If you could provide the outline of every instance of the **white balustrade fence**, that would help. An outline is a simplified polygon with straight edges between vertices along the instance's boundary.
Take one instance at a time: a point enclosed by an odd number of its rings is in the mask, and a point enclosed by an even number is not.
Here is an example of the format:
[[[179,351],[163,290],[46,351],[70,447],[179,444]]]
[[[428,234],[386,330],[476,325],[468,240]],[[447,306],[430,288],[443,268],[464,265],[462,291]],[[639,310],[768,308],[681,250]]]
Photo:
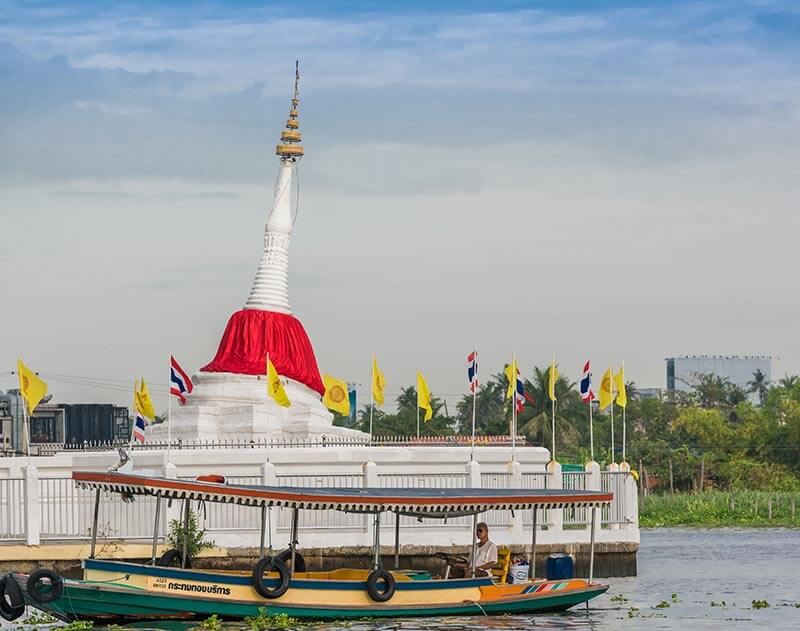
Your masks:
[[[371,461],[341,460],[341,456],[329,448],[306,454],[299,449],[259,451],[249,450],[219,452],[181,450],[176,464],[164,465],[164,452],[155,450],[149,460],[136,456],[137,471],[189,480],[203,474],[225,471],[228,484],[348,488],[372,487],[395,488],[467,488],[473,485],[489,489],[508,488],[601,490],[615,494],[613,503],[600,511],[601,541],[638,541],[638,513],[636,484],[629,472],[592,470],[562,473],[559,465],[549,471],[541,461],[502,462],[506,454],[484,451],[495,456],[483,462],[460,461],[444,449],[437,458],[408,456],[403,460],[384,448],[374,450]],[[90,537],[95,491],[76,488],[70,476],[71,469],[104,470],[116,460],[113,454],[81,454],[79,463],[61,456],[31,458],[39,466],[12,466],[0,458],[0,541],[24,541],[35,546],[40,541],[68,541]],[[137,495],[131,502],[123,501],[119,494],[101,494],[98,539],[149,540],[153,535],[156,499]],[[233,504],[193,503],[193,509],[209,538],[221,545],[258,545],[262,511]],[[333,541],[337,545],[370,545],[372,526],[370,516],[332,511],[301,510],[299,526],[307,546]],[[590,509],[540,510],[536,519],[545,541],[588,541]],[[403,529],[426,533],[414,543],[435,545],[439,543],[468,540],[472,517],[457,517],[446,521],[401,517]],[[490,525],[494,540],[512,543],[529,541],[532,510],[512,515],[511,511],[491,511],[479,517]],[[269,510],[270,534],[284,544],[292,522],[290,510]],[[180,503],[169,508],[162,502],[159,538],[166,536],[168,519],[180,517]],[[387,513],[381,516],[381,523],[393,532],[396,515]],[[425,455],[435,455],[429,447]]]

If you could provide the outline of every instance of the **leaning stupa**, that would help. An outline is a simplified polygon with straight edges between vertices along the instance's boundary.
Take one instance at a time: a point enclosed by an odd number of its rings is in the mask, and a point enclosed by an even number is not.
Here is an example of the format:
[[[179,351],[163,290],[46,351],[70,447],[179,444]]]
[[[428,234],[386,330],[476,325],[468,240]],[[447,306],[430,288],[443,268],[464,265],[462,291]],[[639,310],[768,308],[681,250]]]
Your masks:
[[[300,320],[292,314],[288,291],[288,252],[294,220],[292,209],[292,188],[296,183],[296,163],[304,154],[298,120],[299,94],[299,73],[296,69],[294,92],[288,119],[276,150],[280,163],[272,208],[267,218],[263,252],[250,294],[243,307],[229,318],[215,357],[192,377],[194,387],[183,406],[173,407],[170,418],[172,440],[279,439],[343,435],[366,436],[360,432],[332,426],[333,416],[321,402],[324,388],[311,342]],[[265,374],[267,355],[285,381],[285,389],[292,405],[287,408],[279,406],[267,395]],[[148,428],[149,440],[167,440],[167,423]]]

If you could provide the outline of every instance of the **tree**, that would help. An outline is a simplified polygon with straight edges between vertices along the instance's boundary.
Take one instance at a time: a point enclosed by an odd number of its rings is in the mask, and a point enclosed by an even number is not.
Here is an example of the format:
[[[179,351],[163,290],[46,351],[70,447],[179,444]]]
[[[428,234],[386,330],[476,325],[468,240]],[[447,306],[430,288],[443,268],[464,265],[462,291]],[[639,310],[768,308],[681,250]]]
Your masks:
[[[791,375],[785,374],[783,378],[780,379],[778,383],[780,387],[789,390],[793,388],[797,384],[800,382],[800,378],[796,375]]]
[[[760,405],[764,405],[769,388],[769,380],[767,380],[766,375],[758,368],[753,374],[753,379],[747,383],[750,392],[757,393]]]
[[[732,385],[728,379],[711,373],[696,373],[693,378],[692,387],[694,398],[701,407],[708,408],[721,407],[728,404],[729,396],[729,392]]]

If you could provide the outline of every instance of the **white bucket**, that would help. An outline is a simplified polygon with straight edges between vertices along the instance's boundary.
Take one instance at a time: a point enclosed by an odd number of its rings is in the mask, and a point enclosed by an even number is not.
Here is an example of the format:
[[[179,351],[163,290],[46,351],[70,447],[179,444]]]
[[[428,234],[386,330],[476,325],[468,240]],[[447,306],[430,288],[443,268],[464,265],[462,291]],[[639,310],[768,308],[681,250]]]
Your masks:
[[[529,566],[526,562],[525,564],[515,564],[510,566],[509,571],[509,582],[516,584],[526,583],[528,581],[529,573]]]

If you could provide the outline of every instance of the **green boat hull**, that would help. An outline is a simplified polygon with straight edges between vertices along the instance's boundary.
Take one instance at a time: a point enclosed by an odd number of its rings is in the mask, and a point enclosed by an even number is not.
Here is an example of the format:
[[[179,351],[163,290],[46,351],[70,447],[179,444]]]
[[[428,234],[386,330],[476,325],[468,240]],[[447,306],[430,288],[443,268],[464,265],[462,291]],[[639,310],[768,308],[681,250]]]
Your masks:
[[[225,619],[240,619],[250,616],[257,616],[262,609],[267,615],[284,614],[300,619],[350,619],[354,618],[465,615],[496,615],[562,611],[591,599],[605,592],[609,586],[600,585],[530,598],[512,598],[478,604],[472,602],[435,605],[352,607],[311,606],[280,604],[265,600],[259,603],[195,598],[159,594],[135,588],[109,587],[68,580],[60,597],[50,603],[38,603],[25,594],[26,603],[65,621],[85,619],[125,622],[162,619],[203,619],[215,614]]]

